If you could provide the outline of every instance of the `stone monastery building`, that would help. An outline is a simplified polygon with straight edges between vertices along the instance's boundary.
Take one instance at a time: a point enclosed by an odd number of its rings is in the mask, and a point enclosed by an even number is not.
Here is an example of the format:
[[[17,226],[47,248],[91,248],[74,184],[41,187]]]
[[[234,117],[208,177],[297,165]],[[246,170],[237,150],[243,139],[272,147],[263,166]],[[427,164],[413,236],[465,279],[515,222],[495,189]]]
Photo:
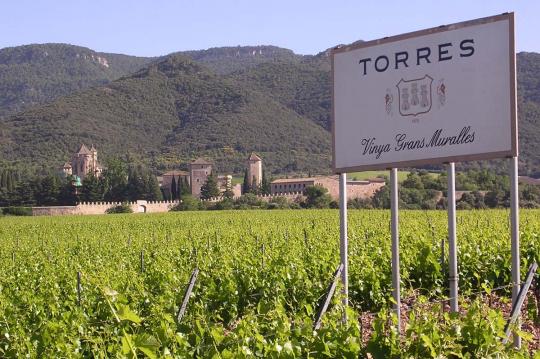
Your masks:
[[[69,176],[71,175],[79,177],[81,182],[87,175],[92,174],[97,177],[99,177],[103,171],[103,168],[98,161],[97,156],[97,151],[93,144],[89,150],[85,144],[81,144],[78,151],[73,155],[70,161],[65,163],[62,169],[62,171],[65,176]]]

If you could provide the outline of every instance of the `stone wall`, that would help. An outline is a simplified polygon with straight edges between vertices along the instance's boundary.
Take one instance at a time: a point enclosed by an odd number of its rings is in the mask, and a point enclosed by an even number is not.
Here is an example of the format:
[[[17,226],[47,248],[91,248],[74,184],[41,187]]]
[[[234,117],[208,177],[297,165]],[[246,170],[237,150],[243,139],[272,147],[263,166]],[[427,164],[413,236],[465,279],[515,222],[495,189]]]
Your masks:
[[[347,183],[347,199],[362,198],[371,198],[375,193],[378,190],[385,185],[384,181],[374,181],[370,180],[358,181],[352,181],[348,180]],[[316,184],[325,187],[330,195],[335,201],[339,200],[339,177],[335,176],[329,176],[325,177],[321,177],[317,178]]]
[[[273,198],[280,197],[284,197],[291,201],[292,201],[300,197],[304,198],[303,193],[301,192],[285,192],[283,193],[279,193],[264,195],[258,195],[257,198],[261,200],[266,202],[270,202]],[[213,203],[221,201],[223,199],[220,197],[216,197],[208,199],[202,200],[204,202],[209,202]],[[233,199],[237,199],[241,196],[234,196]]]
[[[32,216],[57,215],[94,215],[105,214],[107,209],[121,204],[121,202],[82,202],[75,206],[32,207]],[[137,201],[128,203],[134,213],[159,213],[168,212],[171,208],[179,203],[179,201],[151,201],[139,200]],[[347,183],[348,198],[351,199],[360,197],[365,198],[372,197],[374,193],[384,185],[384,182],[359,181],[352,181]],[[339,182],[336,178],[328,177],[318,179],[317,183],[328,189],[329,193],[333,199],[339,200]],[[303,198],[302,192],[285,192],[268,195],[261,195],[257,197],[263,201],[268,202],[277,197],[285,197],[290,201],[294,201],[299,197]],[[240,190],[240,185],[233,187],[234,197],[238,199]],[[222,198],[213,198],[205,201],[212,202],[218,202]]]
[[[44,216],[49,215],[47,216],[56,215],[70,215],[79,214],[78,211],[78,206],[56,206],[52,207],[32,207],[32,215],[35,216]]]
[[[62,206],[40,207],[32,207],[32,216],[55,215],[90,215],[105,214],[107,209],[122,204],[121,202],[82,202],[75,206]],[[128,203],[134,213],[158,213],[167,212],[174,206],[180,202],[176,201],[151,201],[139,200],[137,201]]]

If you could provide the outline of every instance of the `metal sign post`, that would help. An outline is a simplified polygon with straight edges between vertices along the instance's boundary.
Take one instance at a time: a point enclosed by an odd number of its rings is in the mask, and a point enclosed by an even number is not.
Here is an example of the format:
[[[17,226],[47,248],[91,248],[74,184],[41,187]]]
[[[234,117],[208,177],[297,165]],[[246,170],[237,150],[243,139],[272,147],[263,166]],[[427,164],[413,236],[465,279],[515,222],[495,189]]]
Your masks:
[[[343,322],[347,323],[347,314],[346,310],[348,305],[348,249],[347,222],[347,186],[346,188],[347,177],[346,173],[341,173],[339,177],[340,181],[339,183],[340,199],[340,256],[343,267],[341,274],[342,286],[342,302],[344,307],[343,316]]]
[[[448,234],[449,256],[449,278],[450,300],[450,308],[452,312],[458,312],[459,309],[458,304],[458,275],[457,255],[456,232],[456,211],[455,188],[455,164],[452,162],[448,164],[447,172],[448,174],[448,190],[447,199],[448,217]]]
[[[520,289],[520,247],[519,224],[519,197],[518,174],[518,157],[514,156],[511,160],[511,174],[510,178],[511,186],[510,190],[511,202],[511,252],[512,274],[512,281],[513,285],[512,296],[512,303],[513,307],[516,306]],[[514,347],[521,348],[521,339],[518,334],[514,333]],[[517,329],[520,330],[519,316],[517,322]]]
[[[390,181],[391,191],[390,195],[391,199],[391,226],[392,248],[392,281],[393,289],[394,307],[397,317],[397,329],[399,334],[401,328],[400,321],[400,269],[399,246],[398,206],[399,204],[397,168],[392,168],[390,174]]]

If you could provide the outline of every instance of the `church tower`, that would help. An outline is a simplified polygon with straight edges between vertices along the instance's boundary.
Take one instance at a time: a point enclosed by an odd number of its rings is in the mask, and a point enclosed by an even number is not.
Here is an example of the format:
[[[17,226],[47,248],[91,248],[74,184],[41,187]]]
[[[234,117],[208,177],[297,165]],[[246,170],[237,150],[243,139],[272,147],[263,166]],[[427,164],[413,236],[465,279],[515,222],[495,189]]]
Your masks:
[[[82,181],[87,175],[92,174],[97,177],[101,175],[103,168],[99,163],[97,159],[97,152],[96,148],[92,145],[90,150],[82,143],[78,151],[74,154],[71,160],[71,163],[66,163],[63,170],[67,174],[72,174],[79,177]],[[68,166],[69,164],[71,168],[69,170]]]
[[[262,181],[262,159],[254,153],[252,152],[247,161],[248,177],[248,182],[250,187],[260,186]]]

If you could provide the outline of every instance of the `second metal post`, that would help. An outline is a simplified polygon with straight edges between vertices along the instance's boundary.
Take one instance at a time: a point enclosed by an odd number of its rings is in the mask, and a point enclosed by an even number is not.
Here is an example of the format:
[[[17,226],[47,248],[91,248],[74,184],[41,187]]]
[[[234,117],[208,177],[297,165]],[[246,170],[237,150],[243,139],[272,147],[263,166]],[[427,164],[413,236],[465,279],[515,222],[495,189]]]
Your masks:
[[[340,194],[340,254],[341,262],[343,265],[343,269],[341,275],[343,289],[342,290],[342,302],[345,308],[342,321],[347,322],[347,316],[346,309],[348,305],[348,247],[347,224],[347,185],[346,187],[347,178],[346,173],[341,173],[339,178],[340,178],[339,188]]]
[[[456,216],[455,185],[455,165],[453,162],[448,164],[447,172],[448,182],[447,206],[448,208],[448,228],[449,262],[449,276],[450,308],[452,312],[458,312],[459,308],[458,303],[458,282],[459,278],[457,261]]]
[[[393,289],[394,307],[397,317],[397,325],[398,333],[401,329],[400,321],[400,269],[399,246],[398,205],[399,207],[398,184],[397,168],[392,168],[390,175],[390,184],[391,190],[390,194],[391,200],[391,226],[392,248],[392,281]]]
[[[510,190],[511,204],[511,259],[512,267],[511,269],[513,286],[512,295],[512,306],[516,305],[520,288],[520,245],[519,222],[519,202],[518,169],[518,157],[513,157],[511,160],[511,174],[510,178],[511,186]],[[514,345],[517,349],[521,347],[521,339],[518,334],[514,334]],[[517,325],[517,330],[521,328],[518,318]]]

